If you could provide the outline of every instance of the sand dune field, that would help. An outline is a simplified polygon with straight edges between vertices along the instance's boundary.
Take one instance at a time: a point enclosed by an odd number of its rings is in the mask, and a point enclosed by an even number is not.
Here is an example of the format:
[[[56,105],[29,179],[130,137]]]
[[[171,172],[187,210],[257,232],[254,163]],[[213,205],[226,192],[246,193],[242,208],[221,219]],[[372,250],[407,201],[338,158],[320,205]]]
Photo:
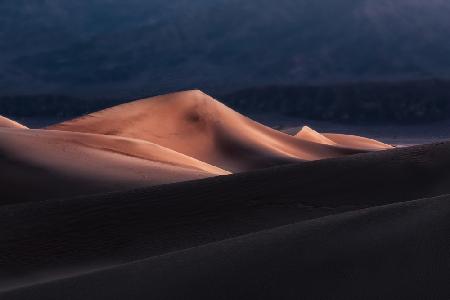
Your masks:
[[[262,125],[236,112],[200,91],[186,91],[131,102],[41,129],[29,129],[9,119],[0,117],[0,299],[265,299],[450,299],[450,242],[450,142],[396,148],[372,139],[351,135],[320,133],[306,126],[292,136]]]

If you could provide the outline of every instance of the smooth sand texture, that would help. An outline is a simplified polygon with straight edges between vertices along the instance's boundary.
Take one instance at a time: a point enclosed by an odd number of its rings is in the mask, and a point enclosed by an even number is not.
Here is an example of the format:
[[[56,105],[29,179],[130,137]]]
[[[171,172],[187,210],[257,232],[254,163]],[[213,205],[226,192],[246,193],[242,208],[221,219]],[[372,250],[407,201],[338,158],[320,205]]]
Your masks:
[[[393,148],[392,146],[378,141],[376,140],[354,135],[349,135],[330,133],[325,133],[321,134],[307,126],[304,126],[295,136],[296,138],[321,144],[339,146],[349,148],[371,151],[384,150]]]
[[[38,297],[49,299],[200,299],[407,299],[450,299],[448,280],[450,273],[448,233],[450,229],[450,197],[443,196],[438,198],[411,201],[310,220],[205,245],[150,258],[132,263],[73,277],[20,288],[4,293],[5,299],[32,299]]]
[[[0,116],[0,128],[14,128],[27,129],[27,127],[17,122],[2,116]]]
[[[268,128],[241,115],[199,91],[188,91],[131,102],[41,130],[27,129],[6,119],[0,131],[0,299],[258,299],[450,299],[450,254],[450,142],[395,149],[388,145],[362,137],[334,134],[321,134],[306,126],[294,137]]]
[[[448,238],[450,230],[450,200],[446,195],[450,193],[450,142],[370,153],[280,167],[124,192],[78,198],[25,203],[0,207],[0,292],[3,299],[55,298],[86,299],[146,299],[150,297],[172,299],[192,298],[283,299],[381,299],[418,298],[447,299],[450,292],[448,281],[450,263]]]
[[[322,135],[336,143],[345,147],[349,147],[362,149],[375,150],[383,150],[392,148],[392,146],[378,141],[376,140],[354,135],[349,135],[330,133],[325,133]]]
[[[319,133],[311,128],[307,126],[303,126],[301,130],[294,136],[297,137],[297,138],[317,143],[321,144],[332,145],[336,145],[336,143],[332,140]]]
[[[0,177],[0,191],[4,194],[15,194],[22,201],[34,201],[53,198],[129,189],[138,187],[163,184],[265,168],[285,164],[340,156],[376,150],[382,150],[386,148],[358,147],[350,144],[336,143],[306,126],[296,138],[262,125],[243,116],[201,92],[195,90],[170,94],[132,102],[114,107],[40,130],[31,130],[5,118],[0,119],[0,138],[0,165],[3,171]],[[25,184],[28,188],[20,189]]]
[[[335,157],[367,151],[366,149],[355,148],[318,143],[315,141],[298,139],[262,125],[245,117],[229,108],[200,91],[195,90],[170,94],[136,101],[114,107],[79,118],[49,127],[51,129],[123,136],[145,140],[174,150],[223,169],[234,172],[245,171],[286,163]]]
[[[175,182],[202,178],[210,176],[229,174],[226,171],[163,147],[145,141],[113,136],[46,130],[0,128],[0,186],[3,197],[0,202],[4,203],[6,195],[17,195],[23,201],[27,200],[34,201],[56,197],[102,192]]]

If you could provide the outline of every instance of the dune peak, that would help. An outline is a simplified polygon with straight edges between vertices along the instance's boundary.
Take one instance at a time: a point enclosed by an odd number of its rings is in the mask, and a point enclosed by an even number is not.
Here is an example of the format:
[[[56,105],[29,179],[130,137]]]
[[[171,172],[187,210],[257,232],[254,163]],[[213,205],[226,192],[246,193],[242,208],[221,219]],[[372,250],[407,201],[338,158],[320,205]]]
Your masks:
[[[303,138],[293,137],[263,125],[244,116],[199,90],[187,90],[134,101],[89,114],[85,116],[48,127],[48,129],[120,136],[138,139],[154,143],[230,172],[237,172],[250,170],[288,163],[334,157],[361,152],[366,150],[348,148],[337,146],[333,141],[306,126],[300,134]]]
[[[13,120],[7,118],[0,115],[0,127],[9,128],[26,129],[28,129],[29,128]]]
[[[330,139],[324,136],[318,132],[307,126],[303,126],[301,130],[295,135],[298,138],[317,143],[322,144],[332,145],[336,145],[337,144]]]

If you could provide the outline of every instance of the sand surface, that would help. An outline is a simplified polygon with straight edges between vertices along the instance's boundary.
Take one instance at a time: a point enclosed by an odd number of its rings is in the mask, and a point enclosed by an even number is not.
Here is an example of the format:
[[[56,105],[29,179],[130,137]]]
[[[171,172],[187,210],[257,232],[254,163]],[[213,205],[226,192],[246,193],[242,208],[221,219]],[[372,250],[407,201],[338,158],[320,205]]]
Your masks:
[[[196,90],[165,95],[136,101],[117,106],[76,119],[51,126],[48,129],[83,132],[130,137],[145,140],[174,150],[223,169],[233,172],[247,171],[286,163],[335,157],[367,151],[364,149],[331,144],[318,143],[315,139],[298,139],[265,126],[249,119],[227,107],[209,96]]]
[[[368,138],[354,135],[350,135],[330,133],[325,133],[321,134],[307,126],[305,126],[294,136],[297,138],[310,141],[321,144],[338,146],[362,150],[371,151],[384,150],[393,148],[392,146],[373,139]]]
[[[0,167],[2,171],[0,177],[2,195],[9,195],[0,199],[0,203],[6,203],[10,195],[15,195],[18,201],[35,201],[57,197],[79,195],[140,187],[202,178],[212,176],[229,174],[226,171],[163,147],[145,141],[121,137],[49,130],[45,130],[0,128]]]
[[[5,195],[16,195],[16,202],[34,201],[112,191],[132,189],[137,187],[157,185],[254,170],[287,164],[387,149],[390,146],[379,143],[378,147],[361,147],[361,143],[335,142],[307,127],[296,137],[274,130],[241,115],[200,91],[192,90],[139,100],[110,108],[42,129],[29,129],[12,120],[0,118],[0,166],[3,171],[0,177],[0,192]],[[21,189],[24,184],[27,188]]]
[[[392,299],[428,295],[443,300],[450,292],[448,285],[450,210],[448,195],[450,191],[450,143],[441,143],[309,162],[250,172],[122,192],[68,199],[25,203],[0,207],[0,257],[3,267],[0,273],[0,290],[5,299],[26,299],[32,295],[48,298],[92,299],[125,298],[144,299],[151,297],[176,299],[187,298],[208,298],[219,295],[229,298],[299,298],[337,298]]]
[[[0,299],[310,299],[450,299],[450,254],[450,142],[397,148],[372,139],[351,135],[320,133],[306,126],[293,136],[271,129],[241,115],[199,91],[187,91],[132,102],[42,129],[29,129],[7,119],[0,120]]]
[[[14,128],[27,129],[27,127],[17,122],[2,116],[0,116],[0,128]]]

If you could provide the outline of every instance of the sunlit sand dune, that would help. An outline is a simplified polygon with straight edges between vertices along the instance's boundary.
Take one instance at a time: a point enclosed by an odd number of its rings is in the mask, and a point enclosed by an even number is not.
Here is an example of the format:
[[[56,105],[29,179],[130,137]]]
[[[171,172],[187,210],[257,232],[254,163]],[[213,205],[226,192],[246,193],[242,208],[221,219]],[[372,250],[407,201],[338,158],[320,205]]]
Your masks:
[[[4,127],[9,128],[14,128],[27,129],[27,127],[15,121],[9,119],[2,116],[0,116],[0,128]]]
[[[174,151],[145,141],[113,136],[46,130],[18,129],[0,128],[0,167],[2,171],[0,175],[0,188],[3,195],[13,194],[22,201],[26,198],[34,200],[56,197],[134,188],[140,186],[155,185],[227,174],[228,172]]]
[[[332,145],[359,150],[375,151],[380,150],[384,150],[393,148],[392,146],[378,141],[376,140],[354,135],[350,135],[330,133],[325,133],[321,134],[305,125],[294,137],[304,140],[318,143],[326,145]]]
[[[355,149],[330,143],[326,144],[319,143],[315,140],[305,140],[296,138],[267,127],[241,115],[202,92],[194,90],[176,93],[135,101],[90,114],[86,116],[49,127],[53,129],[68,131],[83,132],[130,137],[145,140],[166,147],[229,171],[245,171],[293,162],[335,157],[366,151],[363,149]]]
[[[336,143],[330,139],[321,134],[307,126],[305,126],[294,136],[297,137],[297,138],[321,144],[332,145],[336,145]]]
[[[322,135],[329,139],[342,146],[355,148],[373,150],[383,150],[393,148],[392,146],[381,142],[376,140],[354,135],[348,135],[332,133],[325,133]]]

